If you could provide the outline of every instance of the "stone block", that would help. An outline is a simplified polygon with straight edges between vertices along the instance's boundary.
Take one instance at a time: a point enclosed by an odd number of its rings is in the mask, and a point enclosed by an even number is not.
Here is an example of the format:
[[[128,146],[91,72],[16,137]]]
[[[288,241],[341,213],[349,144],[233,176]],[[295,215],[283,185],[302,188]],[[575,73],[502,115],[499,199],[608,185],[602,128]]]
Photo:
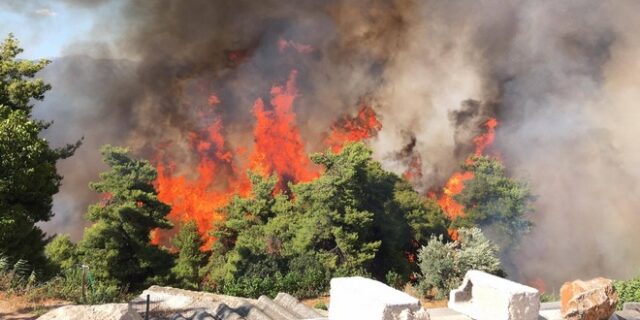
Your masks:
[[[421,305],[419,300],[405,293],[390,287],[380,282],[374,280],[361,277],[349,277],[345,278],[335,278],[331,280],[331,286],[330,293],[331,299],[329,307],[329,320],[352,320],[356,319],[379,320],[428,320],[428,315]]]
[[[539,290],[477,270],[470,270],[466,274],[462,284],[459,288],[450,292],[450,296],[448,307],[477,320],[537,320],[539,316],[540,304]]]

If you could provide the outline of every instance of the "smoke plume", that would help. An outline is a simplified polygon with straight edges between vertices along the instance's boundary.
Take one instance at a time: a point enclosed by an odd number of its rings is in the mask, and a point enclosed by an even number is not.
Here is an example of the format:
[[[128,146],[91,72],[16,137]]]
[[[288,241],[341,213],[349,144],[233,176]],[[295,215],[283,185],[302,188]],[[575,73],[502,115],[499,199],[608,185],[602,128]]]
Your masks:
[[[513,278],[525,281],[542,278],[552,287],[568,279],[601,275],[620,278],[634,275],[640,262],[639,204],[640,154],[634,144],[640,131],[640,113],[635,105],[640,99],[640,37],[639,2],[631,0],[604,1],[414,1],[410,0],[300,1],[220,1],[186,0],[178,1],[122,1],[118,11],[102,17],[94,28],[96,45],[107,31],[113,33],[101,43],[100,60],[85,42],[69,49],[70,55],[55,62],[43,75],[54,85],[54,90],[38,108],[39,117],[57,120],[48,135],[54,143],[65,143],[85,135],[85,143],[76,156],[59,164],[65,178],[62,192],[56,200],[57,217],[47,226],[53,231],[78,232],[86,205],[95,200],[85,186],[102,169],[97,149],[104,143],[129,145],[139,155],[152,158],[161,146],[170,145],[171,154],[187,174],[195,160],[186,143],[190,132],[206,126],[213,119],[200,113],[213,93],[221,100],[218,111],[230,146],[251,146],[254,118],[250,108],[257,97],[268,98],[272,84],[285,82],[291,71],[297,69],[299,98],[295,102],[296,121],[309,151],[323,150],[322,142],[332,124],[346,114],[355,115],[361,103],[367,102],[377,113],[383,129],[369,143],[386,168],[402,174],[409,169],[409,158],[419,156],[422,176],[415,184],[422,192],[441,185],[473,149],[472,137],[476,136],[489,116],[500,120],[495,147],[512,176],[529,181],[537,199],[531,218],[536,224],[533,233],[510,253],[514,264],[507,272]]]

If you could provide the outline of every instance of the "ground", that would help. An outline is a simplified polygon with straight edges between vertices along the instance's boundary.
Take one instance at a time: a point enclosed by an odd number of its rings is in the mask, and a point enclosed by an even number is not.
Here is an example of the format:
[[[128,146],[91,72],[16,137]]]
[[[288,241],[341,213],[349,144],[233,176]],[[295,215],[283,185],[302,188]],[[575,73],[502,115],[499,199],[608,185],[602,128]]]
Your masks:
[[[36,319],[36,318],[49,310],[63,305],[70,304],[70,302],[50,299],[36,302],[29,302],[26,297],[6,294],[0,292],[0,319],[13,320],[19,320]]]

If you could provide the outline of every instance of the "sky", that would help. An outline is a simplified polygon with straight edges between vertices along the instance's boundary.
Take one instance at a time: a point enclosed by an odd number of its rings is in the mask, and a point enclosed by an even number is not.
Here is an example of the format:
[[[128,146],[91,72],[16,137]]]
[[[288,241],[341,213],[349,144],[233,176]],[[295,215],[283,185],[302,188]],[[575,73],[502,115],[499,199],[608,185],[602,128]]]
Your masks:
[[[5,38],[9,33],[13,33],[19,40],[24,51],[20,58],[31,59],[45,58],[50,59],[62,56],[66,48],[75,41],[90,41],[89,32],[97,15],[104,10],[109,10],[108,5],[101,8],[89,8],[75,7],[51,1],[45,5],[25,5],[17,4],[11,0],[0,0],[0,38]]]

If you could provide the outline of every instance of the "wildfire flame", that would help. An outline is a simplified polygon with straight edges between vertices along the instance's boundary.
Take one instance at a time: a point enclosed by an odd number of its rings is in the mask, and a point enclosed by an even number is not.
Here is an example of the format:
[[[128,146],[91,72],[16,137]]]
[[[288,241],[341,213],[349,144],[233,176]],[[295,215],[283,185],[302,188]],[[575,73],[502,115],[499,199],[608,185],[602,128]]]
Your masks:
[[[285,86],[274,86],[271,91],[272,98],[271,103],[273,110],[266,110],[262,99],[257,99],[254,105],[254,112],[257,120],[254,131],[255,143],[254,150],[250,157],[250,168],[255,171],[265,176],[269,175],[274,172],[278,173],[280,179],[278,188],[283,189],[285,183],[289,181],[310,181],[319,175],[319,168],[313,167],[305,151],[299,131],[295,125],[295,116],[292,107],[297,94],[295,83],[297,72],[293,70]]]
[[[324,143],[335,153],[340,152],[346,143],[359,141],[375,136],[380,129],[381,131],[382,125],[377,118],[375,111],[370,107],[366,105],[362,105],[357,115],[352,118],[346,117],[332,126],[331,131]]]
[[[171,230],[154,230],[151,235],[153,244],[168,244],[170,239],[179,227],[180,222],[194,220],[197,224],[199,232],[204,240],[203,250],[209,249],[216,239],[210,235],[214,222],[226,219],[219,210],[227,205],[234,195],[249,196],[250,184],[246,171],[251,170],[261,175],[266,176],[276,173],[279,178],[277,190],[285,190],[288,182],[310,181],[318,177],[321,170],[311,162],[305,151],[305,145],[295,124],[296,117],[293,109],[298,93],[296,86],[297,70],[292,70],[285,84],[273,86],[270,93],[271,97],[268,106],[260,97],[254,101],[253,112],[256,120],[253,132],[254,142],[253,148],[248,153],[242,148],[233,150],[226,145],[222,118],[216,112],[216,107],[222,102],[218,96],[212,94],[208,99],[210,109],[203,111],[202,118],[213,118],[211,124],[203,130],[191,132],[188,136],[189,145],[193,153],[197,155],[198,163],[194,174],[188,176],[178,172],[176,163],[158,154],[156,162],[158,176],[155,183],[158,191],[159,199],[173,207],[167,218],[176,226]],[[334,125],[326,142],[333,151],[338,152],[345,143],[364,139],[374,135],[381,127],[372,108],[363,106],[355,118],[343,118]],[[280,42],[281,49],[291,46],[298,51],[307,52],[307,47],[293,42]]]
[[[225,145],[225,141],[222,133],[223,125],[221,119],[216,118],[210,126],[200,132],[193,132],[188,135],[191,148],[198,156],[198,161],[195,178],[189,178],[184,175],[176,174],[176,164],[172,161],[159,161],[156,165],[158,176],[155,182],[159,200],[171,205],[172,209],[167,218],[176,225],[173,231],[157,230],[152,231],[152,244],[166,244],[171,236],[177,229],[177,224],[183,221],[194,220],[202,237],[205,241],[203,248],[208,248],[215,239],[208,233],[213,223],[224,218],[218,212],[219,208],[225,206],[234,194],[247,195],[249,188],[249,183],[246,177],[239,172],[233,164],[233,154]],[[211,94],[209,101],[213,112],[221,100],[216,96]],[[223,182],[219,180],[223,176],[228,180]]]
[[[464,182],[474,178],[473,172],[467,171],[455,172],[448,180],[444,187],[441,195],[437,201],[439,205],[448,217],[452,220],[465,216],[464,206],[456,201],[454,197],[462,192],[465,186]],[[483,154],[485,149],[495,141],[495,129],[499,123],[496,118],[491,118],[485,122],[486,132],[473,139],[475,146],[475,150],[474,154],[478,156]],[[454,229],[449,229],[448,231],[451,238],[455,241],[458,237],[458,232]],[[472,159],[470,158],[465,161],[469,164],[472,164]]]

